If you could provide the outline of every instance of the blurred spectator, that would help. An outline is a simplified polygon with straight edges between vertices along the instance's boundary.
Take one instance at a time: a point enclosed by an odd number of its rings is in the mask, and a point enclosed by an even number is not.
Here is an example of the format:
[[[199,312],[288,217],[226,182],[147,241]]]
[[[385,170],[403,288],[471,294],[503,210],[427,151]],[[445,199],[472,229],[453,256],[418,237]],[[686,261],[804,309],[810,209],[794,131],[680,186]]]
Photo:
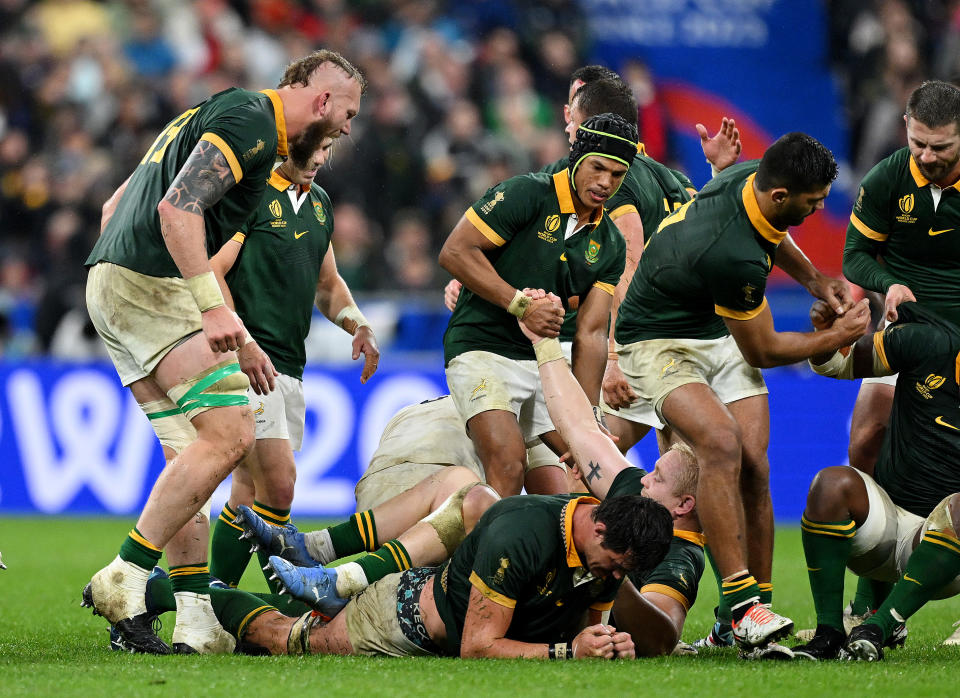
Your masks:
[[[386,259],[394,285],[401,290],[416,291],[442,288],[443,284],[438,281],[439,269],[436,261],[437,249],[431,243],[431,237],[427,219],[419,212],[407,209],[399,211],[393,218],[386,254]]]
[[[354,204],[344,203],[335,207],[334,216],[334,233],[332,242],[339,272],[351,290],[362,291],[376,290],[385,286],[390,287],[389,280],[384,278],[384,271],[381,253],[383,246],[382,234],[364,213],[363,209]]]

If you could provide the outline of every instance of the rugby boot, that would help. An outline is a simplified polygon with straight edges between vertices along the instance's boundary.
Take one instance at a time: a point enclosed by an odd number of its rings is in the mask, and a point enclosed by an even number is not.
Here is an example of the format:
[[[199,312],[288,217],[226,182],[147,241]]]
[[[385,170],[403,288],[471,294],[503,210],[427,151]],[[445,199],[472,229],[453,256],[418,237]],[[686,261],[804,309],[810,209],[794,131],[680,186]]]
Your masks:
[[[793,628],[793,621],[772,611],[765,604],[755,603],[738,622],[734,621],[732,625],[734,640],[740,648],[745,649],[761,646],[789,635]]]
[[[322,566],[308,567],[298,567],[275,555],[269,558],[268,568],[274,573],[270,580],[278,579],[281,585],[281,594],[285,592],[329,618],[333,617],[342,610],[349,600],[340,596],[336,590],[337,573],[336,568],[326,568]]]
[[[844,644],[846,637],[843,632],[831,626],[822,624],[817,627],[814,635],[807,643],[793,647],[794,657],[815,661],[837,659]]]
[[[103,616],[114,626],[126,650],[132,652],[158,654],[171,654],[171,648],[157,636],[153,628],[154,616],[147,611],[145,601],[145,586],[149,575],[145,570],[121,559],[118,555],[108,566],[99,571],[83,589],[81,606],[92,608],[95,615]]]
[[[263,551],[271,555],[276,555],[300,567],[313,567],[321,564],[308,553],[304,540],[304,536],[291,522],[281,526],[271,525],[265,521],[250,508],[245,505],[239,505],[237,516],[234,522],[245,530],[239,538],[252,540],[251,552]]]
[[[151,626],[154,632],[158,634],[162,626],[159,617],[164,610],[155,608],[150,592],[151,585],[158,579],[168,579],[168,574],[161,566],[155,566],[152,571],[147,581],[145,597],[145,604],[148,616],[150,616]],[[133,651],[128,648],[119,632],[112,624],[109,629],[109,635],[110,639],[109,646],[112,651]]]
[[[879,661],[883,659],[883,630],[876,624],[862,624],[852,630],[841,653],[841,658],[858,661]]]

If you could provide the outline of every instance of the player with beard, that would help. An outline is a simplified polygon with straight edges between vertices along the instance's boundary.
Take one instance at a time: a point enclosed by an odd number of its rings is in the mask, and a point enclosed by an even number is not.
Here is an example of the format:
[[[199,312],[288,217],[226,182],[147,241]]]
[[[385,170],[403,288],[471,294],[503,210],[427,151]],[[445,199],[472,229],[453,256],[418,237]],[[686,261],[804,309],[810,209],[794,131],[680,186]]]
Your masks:
[[[231,652],[234,642],[216,622],[208,595],[207,535],[200,536],[195,529],[206,531],[209,520],[200,506],[243,457],[253,441],[253,421],[246,392],[249,384],[233,352],[244,343],[245,329],[236,314],[227,306],[207,258],[233,235],[261,199],[277,155],[286,156],[287,144],[318,122],[330,137],[349,132],[366,82],[358,70],[338,53],[322,50],[291,63],[277,89],[255,92],[234,88],[218,93],[172,120],[152,144],[136,169],[103,206],[102,235],[88,258],[87,306],[94,324],[105,343],[120,376],[149,417],[162,442],[172,443],[165,434],[177,431],[173,458],[156,482],[135,528],[125,539],[115,560],[96,574],[83,591],[83,603],[115,625],[123,645],[133,651],[168,653],[172,650],[152,632],[142,593],[151,570],[166,546],[179,608],[173,642],[179,651]],[[196,439],[183,427],[185,418],[196,431]]]
[[[927,81],[908,97],[905,117],[907,145],[876,165],[862,181],[847,231],[843,260],[844,276],[865,289],[885,294],[884,318],[888,323],[898,320],[897,306],[904,301],[914,301],[956,324],[960,324],[960,168],[960,89],[943,81]],[[890,417],[896,379],[896,375],[863,379],[850,426],[849,463],[862,471],[872,475]],[[863,580],[845,618],[848,628],[865,618],[884,601]],[[960,629],[946,641],[950,644],[960,644]]]
[[[305,341],[310,328],[313,305],[331,321],[353,336],[353,359],[365,355],[365,363],[360,379],[364,384],[376,370],[379,352],[373,331],[355,303],[344,279],[339,275],[330,241],[334,230],[334,214],[329,195],[313,181],[318,169],[328,160],[333,139],[327,136],[315,150],[310,150],[310,137],[291,145],[290,157],[273,171],[263,198],[244,226],[210,261],[215,273],[226,278],[225,299],[232,304],[252,337],[238,351],[240,366],[252,382],[248,396],[254,408],[256,445],[234,473],[230,498],[219,517],[213,533],[211,574],[231,586],[237,586],[250,558],[249,545],[238,539],[239,528],[233,523],[239,504],[251,506],[262,518],[277,527],[289,523],[296,476],[294,454],[302,444],[305,414],[302,377],[306,360]]]

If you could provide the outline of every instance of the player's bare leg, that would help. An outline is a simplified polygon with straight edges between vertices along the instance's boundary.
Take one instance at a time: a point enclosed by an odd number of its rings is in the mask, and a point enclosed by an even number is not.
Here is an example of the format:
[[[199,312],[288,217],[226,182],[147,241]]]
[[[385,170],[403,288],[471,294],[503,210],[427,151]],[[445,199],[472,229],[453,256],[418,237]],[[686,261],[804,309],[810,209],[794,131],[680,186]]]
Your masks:
[[[872,476],[890,418],[895,387],[881,383],[861,383],[851,420],[848,454],[850,465]]]
[[[759,603],[761,592],[757,581],[749,572],[744,505],[740,489],[742,446],[742,431],[732,413],[704,383],[689,383],[676,388],[665,399],[661,408],[665,420],[694,451],[700,463],[700,477],[697,500],[699,517],[716,563],[722,576],[723,598],[731,609],[734,637],[744,647],[758,646],[787,635],[792,629],[792,621],[768,610]]]
[[[510,496],[519,494],[523,486],[526,463],[526,451],[522,434],[516,417],[513,413],[503,410],[489,410],[473,416],[467,422],[467,429],[484,469],[487,483],[502,496]]]
[[[766,591],[763,585],[771,583],[774,540],[774,515],[769,486],[769,462],[767,456],[769,441],[769,408],[766,395],[758,395],[728,404],[728,408],[740,426],[742,442],[742,464],[740,476],[741,489],[745,518],[750,524],[746,539],[748,568],[761,586],[761,592]],[[762,602],[769,603],[768,595],[764,593],[761,597]]]
[[[616,444],[621,453],[625,454],[645,436],[649,433],[651,427],[648,425],[628,420],[605,411],[604,416],[608,430],[615,436],[618,437]]]

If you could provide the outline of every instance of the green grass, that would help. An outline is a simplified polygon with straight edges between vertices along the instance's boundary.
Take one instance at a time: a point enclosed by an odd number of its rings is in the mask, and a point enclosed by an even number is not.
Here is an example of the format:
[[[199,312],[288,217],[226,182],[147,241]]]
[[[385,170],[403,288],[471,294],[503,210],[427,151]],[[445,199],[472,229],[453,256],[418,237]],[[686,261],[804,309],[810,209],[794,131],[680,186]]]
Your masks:
[[[568,694],[628,695],[632,688],[640,695],[772,695],[789,697],[878,695],[935,696],[956,695],[960,668],[960,648],[938,647],[960,617],[960,598],[932,603],[910,620],[907,647],[889,653],[883,664],[741,662],[730,651],[706,656],[620,662],[552,662],[437,659],[374,659],[358,657],[154,657],[108,652],[105,622],[79,606],[80,589],[94,571],[112,557],[132,522],[118,519],[0,518],[0,550],[10,569],[0,572],[0,696],[120,696],[257,695],[389,696],[436,695],[524,697]],[[814,620],[797,528],[780,527],[774,579],[776,608],[796,621],[798,627],[810,627]],[[684,638],[691,642],[710,628],[716,591],[709,576],[703,582],[700,601],[691,611]],[[254,565],[249,568],[242,585],[251,590],[266,589]],[[168,640],[172,617],[163,631]]]

